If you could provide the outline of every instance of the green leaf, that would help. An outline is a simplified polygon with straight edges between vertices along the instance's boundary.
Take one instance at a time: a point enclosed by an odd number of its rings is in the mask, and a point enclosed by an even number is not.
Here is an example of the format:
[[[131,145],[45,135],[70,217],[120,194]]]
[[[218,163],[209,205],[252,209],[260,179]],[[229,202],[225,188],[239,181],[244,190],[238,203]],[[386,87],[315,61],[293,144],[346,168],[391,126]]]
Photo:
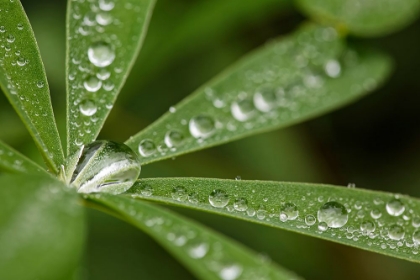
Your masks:
[[[2,20],[0,26],[0,45],[5,46],[0,49],[0,84],[3,91],[26,126],[35,141],[49,168],[53,171],[57,173],[64,160],[62,148],[53,113],[47,80],[37,44],[31,27],[20,1],[12,1],[2,0],[0,3],[0,13]]]
[[[239,244],[199,224],[168,211],[144,202],[125,197],[102,194],[87,195],[87,198],[108,208],[119,217],[134,225],[147,233],[181,262],[196,276],[201,279],[300,279],[286,270],[273,264]]]
[[[420,10],[420,1],[416,0],[348,0],[341,1],[331,0],[297,0],[301,10],[309,16],[314,18],[321,22],[337,25],[350,32],[356,35],[369,37],[370,36],[379,36],[388,34],[400,30],[413,22],[418,17]]]
[[[68,156],[76,153],[79,147],[95,140],[109,113],[136,57],[145,36],[147,27],[150,19],[155,0],[128,0],[116,1],[100,0],[97,5],[87,1],[69,1],[67,20],[67,125],[67,142]]]
[[[10,172],[25,173],[43,173],[46,171],[40,167],[29,159],[12,148],[0,140],[0,169]]]
[[[0,279],[71,279],[78,265],[83,250],[84,230],[84,216],[83,208],[78,205],[78,197],[76,192],[57,180],[48,177],[34,176],[8,175],[0,177],[0,264]]]
[[[325,113],[351,102],[377,87],[383,81],[390,71],[390,61],[386,56],[373,52],[362,53],[346,48],[334,28],[309,25],[294,34],[279,41],[271,43],[250,55],[202,87],[194,94],[184,100],[147,128],[128,140],[127,144],[141,155],[142,165],[235,140],[246,136],[295,124]]]
[[[158,178],[154,179],[142,179],[125,194],[137,198],[161,202],[166,204],[180,206],[227,216],[273,227],[284,229],[327,240],[415,262],[420,262],[420,257],[418,249],[420,242],[420,200],[403,195],[368,190],[326,185],[298,183],[211,179],[195,178]],[[338,208],[330,208],[328,202],[336,202],[344,206],[348,214],[348,220],[345,224],[345,214],[332,215]],[[320,212],[324,205],[327,209]]]

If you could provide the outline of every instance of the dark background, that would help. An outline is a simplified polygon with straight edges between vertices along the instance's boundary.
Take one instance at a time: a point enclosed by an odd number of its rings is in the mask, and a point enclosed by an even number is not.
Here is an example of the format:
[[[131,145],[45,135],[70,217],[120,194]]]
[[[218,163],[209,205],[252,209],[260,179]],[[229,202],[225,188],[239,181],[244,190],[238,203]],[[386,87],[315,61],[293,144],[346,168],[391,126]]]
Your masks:
[[[395,60],[394,73],[382,88],[360,101],[341,110],[291,128],[255,136],[222,146],[146,166],[142,171],[142,177],[189,176],[223,178],[233,178],[238,175],[245,179],[317,182],[344,185],[352,181],[358,187],[420,196],[420,76],[420,20],[407,28],[389,36],[373,39],[348,38],[375,46],[390,54]],[[290,32],[306,20],[288,0],[158,0],[142,52],[99,138],[122,142],[154,121],[169,108],[240,57],[270,39]],[[175,208],[174,210],[198,220],[239,241],[308,279],[420,279],[420,266],[415,264],[284,231],[222,217]],[[89,229],[87,246],[82,272],[89,279],[188,279],[194,278],[150,238],[131,226],[99,212],[89,210]],[[66,0],[24,0],[23,4],[35,31],[47,72],[60,131],[63,137],[65,129],[65,18]],[[2,94],[0,100],[0,138],[36,160],[41,161],[29,135]]]

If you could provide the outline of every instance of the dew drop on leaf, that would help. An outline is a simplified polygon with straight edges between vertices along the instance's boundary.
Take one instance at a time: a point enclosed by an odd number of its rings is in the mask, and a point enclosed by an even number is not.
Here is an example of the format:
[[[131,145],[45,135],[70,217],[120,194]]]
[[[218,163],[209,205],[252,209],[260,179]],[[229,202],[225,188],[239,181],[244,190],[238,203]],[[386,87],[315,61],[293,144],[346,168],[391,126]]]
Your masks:
[[[209,202],[213,207],[220,208],[224,208],[229,202],[229,197],[224,190],[213,190],[209,196]]]
[[[375,231],[376,226],[374,222],[370,220],[364,220],[360,225],[360,229],[362,232],[363,233],[368,234],[374,231]]]
[[[176,147],[182,144],[184,137],[182,133],[178,131],[174,130],[171,130],[166,133],[164,141],[168,148]]]
[[[420,230],[416,230],[416,232],[415,230],[412,236],[412,239],[414,243],[416,246],[420,244]]]
[[[249,119],[254,116],[255,112],[255,108],[253,102],[250,98],[245,98],[236,101],[232,103],[231,108],[231,112],[233,117],[237,120],[241,122],[247,121]]]
[[[76,187],[80,193],[104,192],[118,194],[126,191],[134,184],[140,173],[141,169],[140,163],[138,157],[129,147],[124,144],[102,140],[98,140],[84,147],[83,151],[71,179],[71,185]]]
[[[253,99],[255,107],[260,111],[263,112],[268,112],[274,108],[277,104],[277,97],[275,92],[273,89],[266,87],[268,88],[262,88],[257,91],[254,95]]]
[[[315,216],[311,215],[307,215],[305,218],[305,224],[309,226],[311,226],[315,224],[316,220]]]
[[[101,80],[94,76],[88,76],[83,83],[85,89],[90,92],[95,92],[99,90],[101,88],[102,84]]]
[[[404,239],[405,232],[402,226],[395,224],[393,225],[391,225],[388,231],[388,237],[393,240],[401,240],[403,237]]]
[[[289,203],[286,203],[282,206],[280,216],[280,220],[284,221],[289,220],[295,220],[298,216],[299,212],[296,205],[292,203],[288,202]]]
[[[234,202],[234,209],[241,212],[246,211],[248,208],[248,202],[246,198],[236,198]]]
[[[374,219],[378,219],[382,216],[382,212],[380,210],[376,209],[372,209],[370,213],[371,217]]]
[[[144,157],[147,157],[153,155],[156,151],[157,149],[155,144],[152,140],[148,139],[145,139],[140,142],[138,150],[140,154]]]
[[[172,191],[172,198],[177,201],[186,201],[188,197],[188,194],[186,189],[184,188],[186,187],[178,186],[176,187],[174,187]]]
[[[328,228],[328,227],[327,223],[323,222],[320,222],[318,225],[318,230],[322,232],[326,231]]]
[[[200,115],[195,117],[194,117],[190,120],[189,124],[189,128],[191,135],[195,138],[207,138],[211,136],[215,131],[215,125],[216,127],[215,121],[212,117],[205,115]]]
[[[191,244],[188,247],[187,251],[189,256],[194,259],[200,259],[204,257],[206,255],[209,250],[209,246],[207,243],[203,242],[195,242]]]
[[[114,61],[115,57],[115,53],[113,49],[108,43],[102,42],[96,42],[89,47],[88,51],[88,55],[89,61],[93,64],[98,67],[105,67],[109,65]]]
[[[329,226],[327,227],[335,228],[339,228],[343,226],[347,223],[348,219],[348,214],[347,209],[341,204],[337,202],[331,201],[326,203],[319,209],[317,214],[319,222],[324,222]]]
[[[87,100],[83,100],[79,105],[80,112],[85,116],[90,116],[94,115],[97,111],[97,107],[94,101],[89,99],[85,99]]]
[[[221,268],[219,272],[219,277],[223,280],[233,280],[238,279],[238,277],[242,274],[242,270],[243,270],[241,266],[237,264],[229,264],[231,265],[226,265]]]
[[[386,205],[386,209],[389,215],[394,216],[399,216],[404,213],[405,209],[405,207],[403,203],[398,199],[391,199]]]

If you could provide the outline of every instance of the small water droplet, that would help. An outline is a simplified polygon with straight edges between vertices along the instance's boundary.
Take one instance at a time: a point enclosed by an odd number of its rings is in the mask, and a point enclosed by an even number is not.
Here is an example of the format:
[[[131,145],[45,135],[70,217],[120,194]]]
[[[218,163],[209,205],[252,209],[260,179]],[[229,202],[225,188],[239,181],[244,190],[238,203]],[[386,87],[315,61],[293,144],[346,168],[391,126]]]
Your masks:
[[[104,26],[109,25],[112,21],[112,16],[110,14],[106,13],[98,13],[96,16],[96,22],[101,25]]]
[[[114,8],[115,4],[112,0],[99,0],[99,8],[104,11],[110,11]]]
[[[251,99],[249,98],[245,98],[239,100],[232,103],[231,108],[231,112],[233,117],[237,120],[241,122],[247,121],[249,119],[254,116],[255,112],[255,108],[253,103]]]
[[[97,111],[97,107],[94,101],[89,99],[85,99],[87,100],[84,100],[80,103],[79,108],[81,113],[86,116],[90,116],[94,115]]]
[[[43,81],[38,81],[37,84],[38,89],[39,88],[43,88],[45,84],[44,83]]]
[[[317,214],[319,222],[324,222],[329,226],[327,227],[335,228],[339,228],[343,226],[347,223],[348,219],[348,214],[347,209],[341,204],[337,202],[331,201],[326,203],[319,209]]]
[[[395,224],[391,226],[390,227],[388,231],[388,237],[393,240],[400,240],[404,237],[405,233],[403,227],[402,227],[399,225]]]
[[[6,30],[4,26],[0,26],[0,33],[4,33]]]
[[[141,168],[139,159],[135,153],[126,145],[114,142],[101,140],[102,141],[96,141],[84,147],[83,151],[72,177],[71,184],[77,188],[79,192],[83,193],[102,192],[106,192],[114,194],[118,194],[124,192],[134,184],[140,173]]]
[[[291,220],[295,220],[298,216],[299,212],[296,205],[292,203],[288,202],[289,203],[286,203],[282,206],[280,216],[280,220],[284,221]]]
[[[8,43],[13,43],[15,41],[15,37],[11,34],[7,35],[6,39]]]
[[[374,219],[378,219],[382,216],[382,212],[380,210],[376,209],[372,209],[370,213],[371,217]]]
[[[332,78],[336,78],[340,76],[341,71],[341,67],[340,63],[336,60],[329,60],[325,65],[324,69],[326,74],[330,77]]]
[[[105,69],[104,68],[100,69],[96,74],[96,77],[101,80],[106,80],[110,77],[111,73]]]
[[[276,105],[277,101],[277,97],[275,92],[272,88],[264,87],[266,88],[262,88],[256,92],[253,98],[254,104],[256,108],[260,111],[264,112],[268,112],[273,109]]]
[[[207,253],[209,250],[209,246],[207,243],[203,242],[196,242],[194,243],[189,245],[188,249],[187,250],[190,257],[194,259],[200,259],[204,257]]]
[[[374,222],[370,220],[364,220],[360,225],[360,229],[364,234],[368,234],[374,231],[376,227]]]
[[[242,267],[236,264],[231,264],[222,267],[219,273],[219,277],[223,280],[233,280],[238,279],[238,278],[242,273]]]
[[[86,90],[90,92],[94,92],[98,91],[101,87],[102,85],[102,81],[97,78],[98,77],[92,76],[87,77],[83,83],[83,84]]]
[[[418,246],[420,243],[420,230],[416,230],[416,232],[415,230],[412,236],[412,239],[416,246]]]
[[[149,139],[145,139],[140,142],[138,150],[140,154],[144,157],[147,157],[152,155],[157,151],[155,143],[151,140]]]
[[[148,197],[152,195],[153,193],[153,189],[150,185],[146,184],[140,187],[140,193],[144,196]]]
[[[389,215],[394,216],[399,216],[404,213],[405,209],[405,207],[403,203],[398,199],[391,199],[386,205],[386,209]]]
[[[209,195],[209,202],[213,207],[220,208],[224,208],[229,202],[229,197],[225,191],[221,190],[218,189],[218,190],[211,191],[213,192]]]
[[[320,222],[318,225],[318,230],[322,232],[326,231],[328,228],[328,227],[327,223],[323,222]]]
[[[115,53],[113,49],[108,43],[102,42],[96,42],[89,47],[88,52],[88,57],[91,63],[98,67],[105,67],[109,65],[114,61],[115,57]]]
[[[315,216],[311,215],[307,215],[305,218],[305,224],[309,226],[311,226],[315,224],[316,220]]]
[[[191,135],[195,138],[207,138],[211,136],[215,131],[216,124],[214,119],[212,117],[205,115],[200,115],[191,119],[189,123],[189,128]]]
[[[25,58],[21,57],[20,56],[17,60],[17,65],[23,67],[21,66],[25,66],[27,64],[27,60]]]
[[[184,140],[184,137],[182,133],[176,130],[171,130],[166,133],[164,140],[164,141],[168,148],[176,147],[180,145],[181,145]]]
[[[24,27],[22,23],[18,23],[17,26],[18,30],[23,30]]]
[[[420,227],[420,217],[414,217],[412,220],[412,226],[416,228]]]
[[[248,206],[248,202],[246,198],[237,198],[234,203],[234,209],[238,211],[240,211],[242,212],[247,210]]]
[[[172,193],[172,198],[177,201],[186,201],[188,197],[188,194],[186,188],[181,186],[177,186],[173,188]]]

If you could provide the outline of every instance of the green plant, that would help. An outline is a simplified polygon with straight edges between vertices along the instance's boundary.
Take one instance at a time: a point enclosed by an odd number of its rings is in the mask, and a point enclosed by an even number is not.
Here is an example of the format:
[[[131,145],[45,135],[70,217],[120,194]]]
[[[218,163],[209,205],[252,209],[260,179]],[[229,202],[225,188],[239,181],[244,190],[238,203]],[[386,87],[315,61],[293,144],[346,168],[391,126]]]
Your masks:
[[[294,279],[299,277],[267,261],[233,241],[176,214],[144,201],[154,201],[222,215],[292,231],[416,262],[420,260],[417,252],[420,239],[419,200],[402,195],[316,184],[188,178],[137,179],[141,166],[257,133],[298,123],[345,105],[378,87],[388,77],[391,67],[390,58],[377,51],[344,41],[347,34],[375,36],[399,29],[414,20],[420,8],[419,1],[389,1],[392,9],[382,8],[382,1],[358,1],[363,9],[341,10],[355,1],[297,1],[302,10],[322,24],[307,23],[293,34],[260,48],[198,90],[153,124],[128,140],[125,145],[106,141],[94,142],[110,111],[134,61],[144,37],[154,4],[152,0],[134,1],[69,1],[67,24],[67,152],[64,156],[52,109],[46,77],[32,30],[19,0],[1,0],[0,49],[0,82],[4,92],[34,139],[45,161],[47,169],[40,167],[5,144],[1,143],[0,166],[4,171],[26,175],[2,175],[0,179],[1,204],[0,275],[2,279],[22,279],[26,278],[55,279],[71,277],[83,249],[84,213],[78,202],[101,210],[133,224],[151,236],[200,279],[255,279],[259,278]]]

